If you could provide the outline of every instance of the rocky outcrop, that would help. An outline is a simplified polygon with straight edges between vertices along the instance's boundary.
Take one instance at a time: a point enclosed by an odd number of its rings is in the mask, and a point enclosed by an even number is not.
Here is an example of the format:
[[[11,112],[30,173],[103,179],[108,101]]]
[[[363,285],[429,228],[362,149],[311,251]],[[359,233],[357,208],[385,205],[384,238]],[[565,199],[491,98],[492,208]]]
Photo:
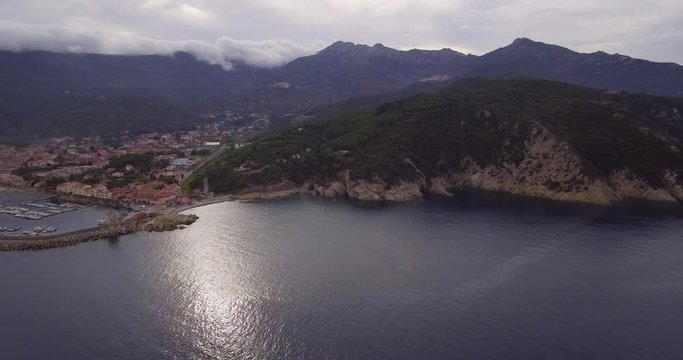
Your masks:
[[[402,181],[397,184],[389,184],[379,178],[375,178],[371,181],[363,180],[355,180],[349,179],[346,183],[347,194],[351,198],[367,201],[387,201],[402,202],[411,201],[422,197],[421,185],[417,182],[410,182]]]
[[[347,191],[345,183],[338,181],[334,181],[324,186],[319,186],[315,187],[315,194],[328,198],[346,197]]]
[[[645,180],[634,175],[629,171],[624,169],[611,174],[609,178],[609,183],[619,197],[623,199],[637,199],[653,201],[674,203],[678,200],[672,196],[666,188],[656,188],[647,183]]]
[[[500,161],[493,164],[481,165],[471,155],[462,158],[457,169],[427,179],[424,173],[408,158],[402,160],[415,170],[411,180],[403,179],[391,181],[374,175],[371,179],[352,178],[350,171],[342,171],[332,180],[320,183],[310,182],[300,186],[290,181],[249,189],[239,195],[250,199],[273,199],[300,193],[309,193],[327,198],[347,197],[364,201],[381,201],[404,202],[420,198],[426,193],[442,196],[452,196],[451,189],[455,187],[464,187],[560,201],[608,205],[627,199],[638,199],[671,203],[683,200],[683,179],[677,171],[667,170],[662,176],[663,186],[653,186],[645,180],[634,175],[627,169],[616,171],[606,176],[585,163],[568,143],[559,139],[541,125],[534,125],[529,130],[521,155],[517,161]],[[505,154],[500,154],[500,159],[514,158]]]
[[[601,179],[587,175],[580,158],[571,149],[567,143],[560,141],[544,128],[536,127],[531,131],[529,139],[525,143],[525,153],[522,161],[517,164],[511,163],[504,163],[498,166],[489,165],[483,168],[469,156],[461,161],[461,171],[451,176],[455,185],[514,194],[555,200],[599,204],[612,204],[620,199],[609,186]]]
[[[322,196],[328,198],[347,197],[364,201],[385,201],[402,202],[411,201],[416,199],[422,197],[422,189],[427,185],[423,175],[419,176],[417,181],[401,181],[397,183],[389,183],[378,177],[373,177],[372,180],[360,179],[352,179],[348,170],[339,174],[337,179],[323,185],[312,185],[314,195]]]
[[[668,192],[675,198],[679,201],[683,202],[683,176],[678,176],[680,175],[671,170],[666,170],[664,176],[664,181],[667,187]]]
[[[144,231],[157,232],[172,231],[183,228],[185,226],[193,224],[198,218],[196,215],[172,214],[165,214],[156,217],[151,221],[144,226]]]
[[[605,179],[596,174],[590,175],[581,159],[567,143],[559,140],[545,128],[538,126],[532,129],[525,144],[524,156],[518,163],[504,162],[498,165],[482,166],[469,156],[462,159],[459,171],[441,175],[426,181],[422,172],[409,162],[416,169],[417,181],[401,181],[391,184],[377,177],[370,180],[350,178],[348,171],[344,174],[343,179],[315,187],[315,194],[329,198],[346,196],[365,201],[409,201],[422,197],[424,192],[442,196],[453,196],[449,189],[455,186],[472,188],[561,201],[608,205],[626,199],[638,199],[663,202],[676,202],[683,199],[683,185],[676,172],[668,171],[663,175],[666,188],[656,188],[650,185],[644,180],[631,175],[628,170],[615,172]]]
[[[348,197],[366,201],[382,201],[405,202],[414,200],[423,197],[422,189],[427,187],[425,176],[413,163],[410,159],[407,158],[403,161],[412,166],[415,172],[415,177],[412,181],[402,180],[392,183],[390,183],[376,176],[372,180],[358,179],[352,179],[348,170],[344,175],[344,181],[346,192]]]
[[[449,189],[452,187],[452,182],[448,178],[443,176],[439,176],[434,178],[430,180],[428,189],[429,193],[433,195],[449,197],[453,196]]]

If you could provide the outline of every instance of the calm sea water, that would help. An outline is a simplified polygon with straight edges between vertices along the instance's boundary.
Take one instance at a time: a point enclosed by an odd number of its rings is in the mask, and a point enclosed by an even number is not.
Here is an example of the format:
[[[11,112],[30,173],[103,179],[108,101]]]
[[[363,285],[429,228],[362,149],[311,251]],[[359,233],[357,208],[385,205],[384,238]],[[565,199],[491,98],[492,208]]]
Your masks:
[[[680,215],[501,200],[478,195],[463,195],[453,200],[423,200],[411,204],[367,206],[345,201],[328,201],[305,197],[275,202],[218,204],[192,210],[201,220],[182,232],[157,234],[141,234],[49,251],[0,254],[0,359],[681,359],[683,353],[683,221]]]

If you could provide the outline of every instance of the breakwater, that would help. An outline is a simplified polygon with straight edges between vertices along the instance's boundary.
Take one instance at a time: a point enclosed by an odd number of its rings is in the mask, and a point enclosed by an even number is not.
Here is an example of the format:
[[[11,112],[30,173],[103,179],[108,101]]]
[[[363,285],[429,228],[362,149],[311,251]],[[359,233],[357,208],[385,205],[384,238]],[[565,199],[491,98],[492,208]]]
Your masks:
[[[60,234],[49,235],[37,237],[33,236],[0,236],[0,251],[10,251],[39,250],[53,248],[70,246],[85,242],[113,238],[135,232],[138,228],[137,224],[133,223],[127,223],[121,225],[86,229]]]
[[[14,236],[0,235],[0,252],[8,251],[38,250],[69,246],[91,241],[114,238],[140,231],[153,231],[158,232],[179,230],[193,223],[197,220],[197,216],[180,214],[170,211],[170,213],[164,214],[147,214],[141,213],[137,216],[121,224],[79,230],[66,233],[38,236]]]

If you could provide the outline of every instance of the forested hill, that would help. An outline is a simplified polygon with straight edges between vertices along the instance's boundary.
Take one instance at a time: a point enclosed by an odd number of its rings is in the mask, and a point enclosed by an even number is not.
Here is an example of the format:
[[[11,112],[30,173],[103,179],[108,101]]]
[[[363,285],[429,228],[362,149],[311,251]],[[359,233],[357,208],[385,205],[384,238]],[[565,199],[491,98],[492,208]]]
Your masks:
[[[197,187],[206,176],[213,191],[235,193],[294,188],[330,197],[345,196],[367,200],[411,200],[427,193],[447,195],[455,187],[463,186],[558,200],[608,204],[628,198],[673,202],[683,201],[683,99],[600,91],[562,83],[540,80],[477,80],[464,80],[444,92],[416,96],[344,115],[328,121],[293,126],[279,135],[262,139],[251,145],[229,152],[202,170],[185,184],[189,188]]]

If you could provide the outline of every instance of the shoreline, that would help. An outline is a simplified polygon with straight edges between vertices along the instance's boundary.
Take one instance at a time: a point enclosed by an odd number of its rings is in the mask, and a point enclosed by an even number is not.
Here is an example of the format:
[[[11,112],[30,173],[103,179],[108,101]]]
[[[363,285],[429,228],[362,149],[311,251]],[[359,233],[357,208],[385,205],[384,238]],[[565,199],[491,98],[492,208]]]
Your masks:
[[[195,203],[188,205],[176,207],[171,210],[170,213],[177,214],[192,209],[224,202],[248,202],[273,200],[284,199],[293,196],[302,194],[315,195],[311,192],[300,189],[291,189],[287,190],[266,192],[252,192],[240,194],[221,194],[207,199],[201,200]]]
[[[453,190],[447,194],[423,194],[422,196],[409,200],[403,201],[389,200],[385,199],[375,200],[360,199],[346,195],[342,196],[326,196],[304,187],[298,187],[285,190],[278,190],[270,191],[266,190],[252,191],[236,194],[222,194],[215,197],[220,200],[210,201],[205,202],[201,201],[195,204],[189,205],[187,209],[183,209],[182,212],[188,209],[229,201],[252,202],[285,199],[298,195],[308,195],[318,198],[331,200],[338,199],[345,199],[358,201],[370,204],[374,203],[381,204],[397,204],[418,201],[422,199],[437,198],[449,199],[455,196],[474,192],[479,193],[487,194],[525,201],[538,201],[550,204],[582,206],[609,209],[634,206],[650,208],[667,209],[674,211],[683,211],[683,203],[679,202],[675,203],[654,200],[634,198],[625,198],[615,202],[607,204],[555,199],[540,197],[528,196],[501,191],[496,191],[473,188],[458,188]]]
[[[187,205],[179,206],[167,209],[166,212],[173,214],[178,214],[183,212],[189,210],[196,208],[210,205],[220,203],[234,201],[236,200],[234,195],[228,194],[223,194],[207,199],[201,200],[197,202]]]
[[[85,242],[108,239],[145,231],[145,225],[164,216],[175,216],[192,209],[225,202],[253,202],[286,199],[298,195],[308,195],[318,198],[331,200],[336,199],[355,199],[348,196],[327,197],[301,187],[283,190],[271,191],[255,191],[238,194],[222,194],[187,205],[170,207],[152,218],[148,218],[141,221],[129,221],[114,228],[103,226],[94,227],[63,233],[35,237],[23,236],[12,236],[0,235],[0,252],[7,251],[40,250],[70,246]],[[626,199],[610,205],[587,204],[578,202],[564,201],[517,195],[507,193],[475,189],[455,191],[458,193],[466,193],[471,191],[487,193],[496,196],[501,196],[524,201],[541,201],[549,204],[566,205],[575,205],[606,209],[611,209],[636,205],[654,211],[664,211],[672,214],[683,213],[683,206],[654,201]],[[371,201],[358,200],[369,203],[406,203],[387,200]],[[407,202],[431,197],[424,196]],[[441,198],[450,198],[453,196],[437,196]]]
[[[143,221],[125,223],[114,228],[103,226],[91,227],[63,233],[39,236],[26,236],[22,235],[14,236],[0,235],[0,252],[11,251],[42,250],[71,246],[86,242],[102,240],[149,230],[145,230],[145,225],[150,223],[159,218],[171,215],[179,215],[183,212],[196,208],[224,202],[266,200],[288,197],[302,192],[289,190],[277,192],[272,194],[254,193],[238,195],[226,194],[219,195],[212,198],[201,200],[192,204],[183,206],[169,207],[153,219],[147,219]],[[16,192],[22,192],[18,188]]]

